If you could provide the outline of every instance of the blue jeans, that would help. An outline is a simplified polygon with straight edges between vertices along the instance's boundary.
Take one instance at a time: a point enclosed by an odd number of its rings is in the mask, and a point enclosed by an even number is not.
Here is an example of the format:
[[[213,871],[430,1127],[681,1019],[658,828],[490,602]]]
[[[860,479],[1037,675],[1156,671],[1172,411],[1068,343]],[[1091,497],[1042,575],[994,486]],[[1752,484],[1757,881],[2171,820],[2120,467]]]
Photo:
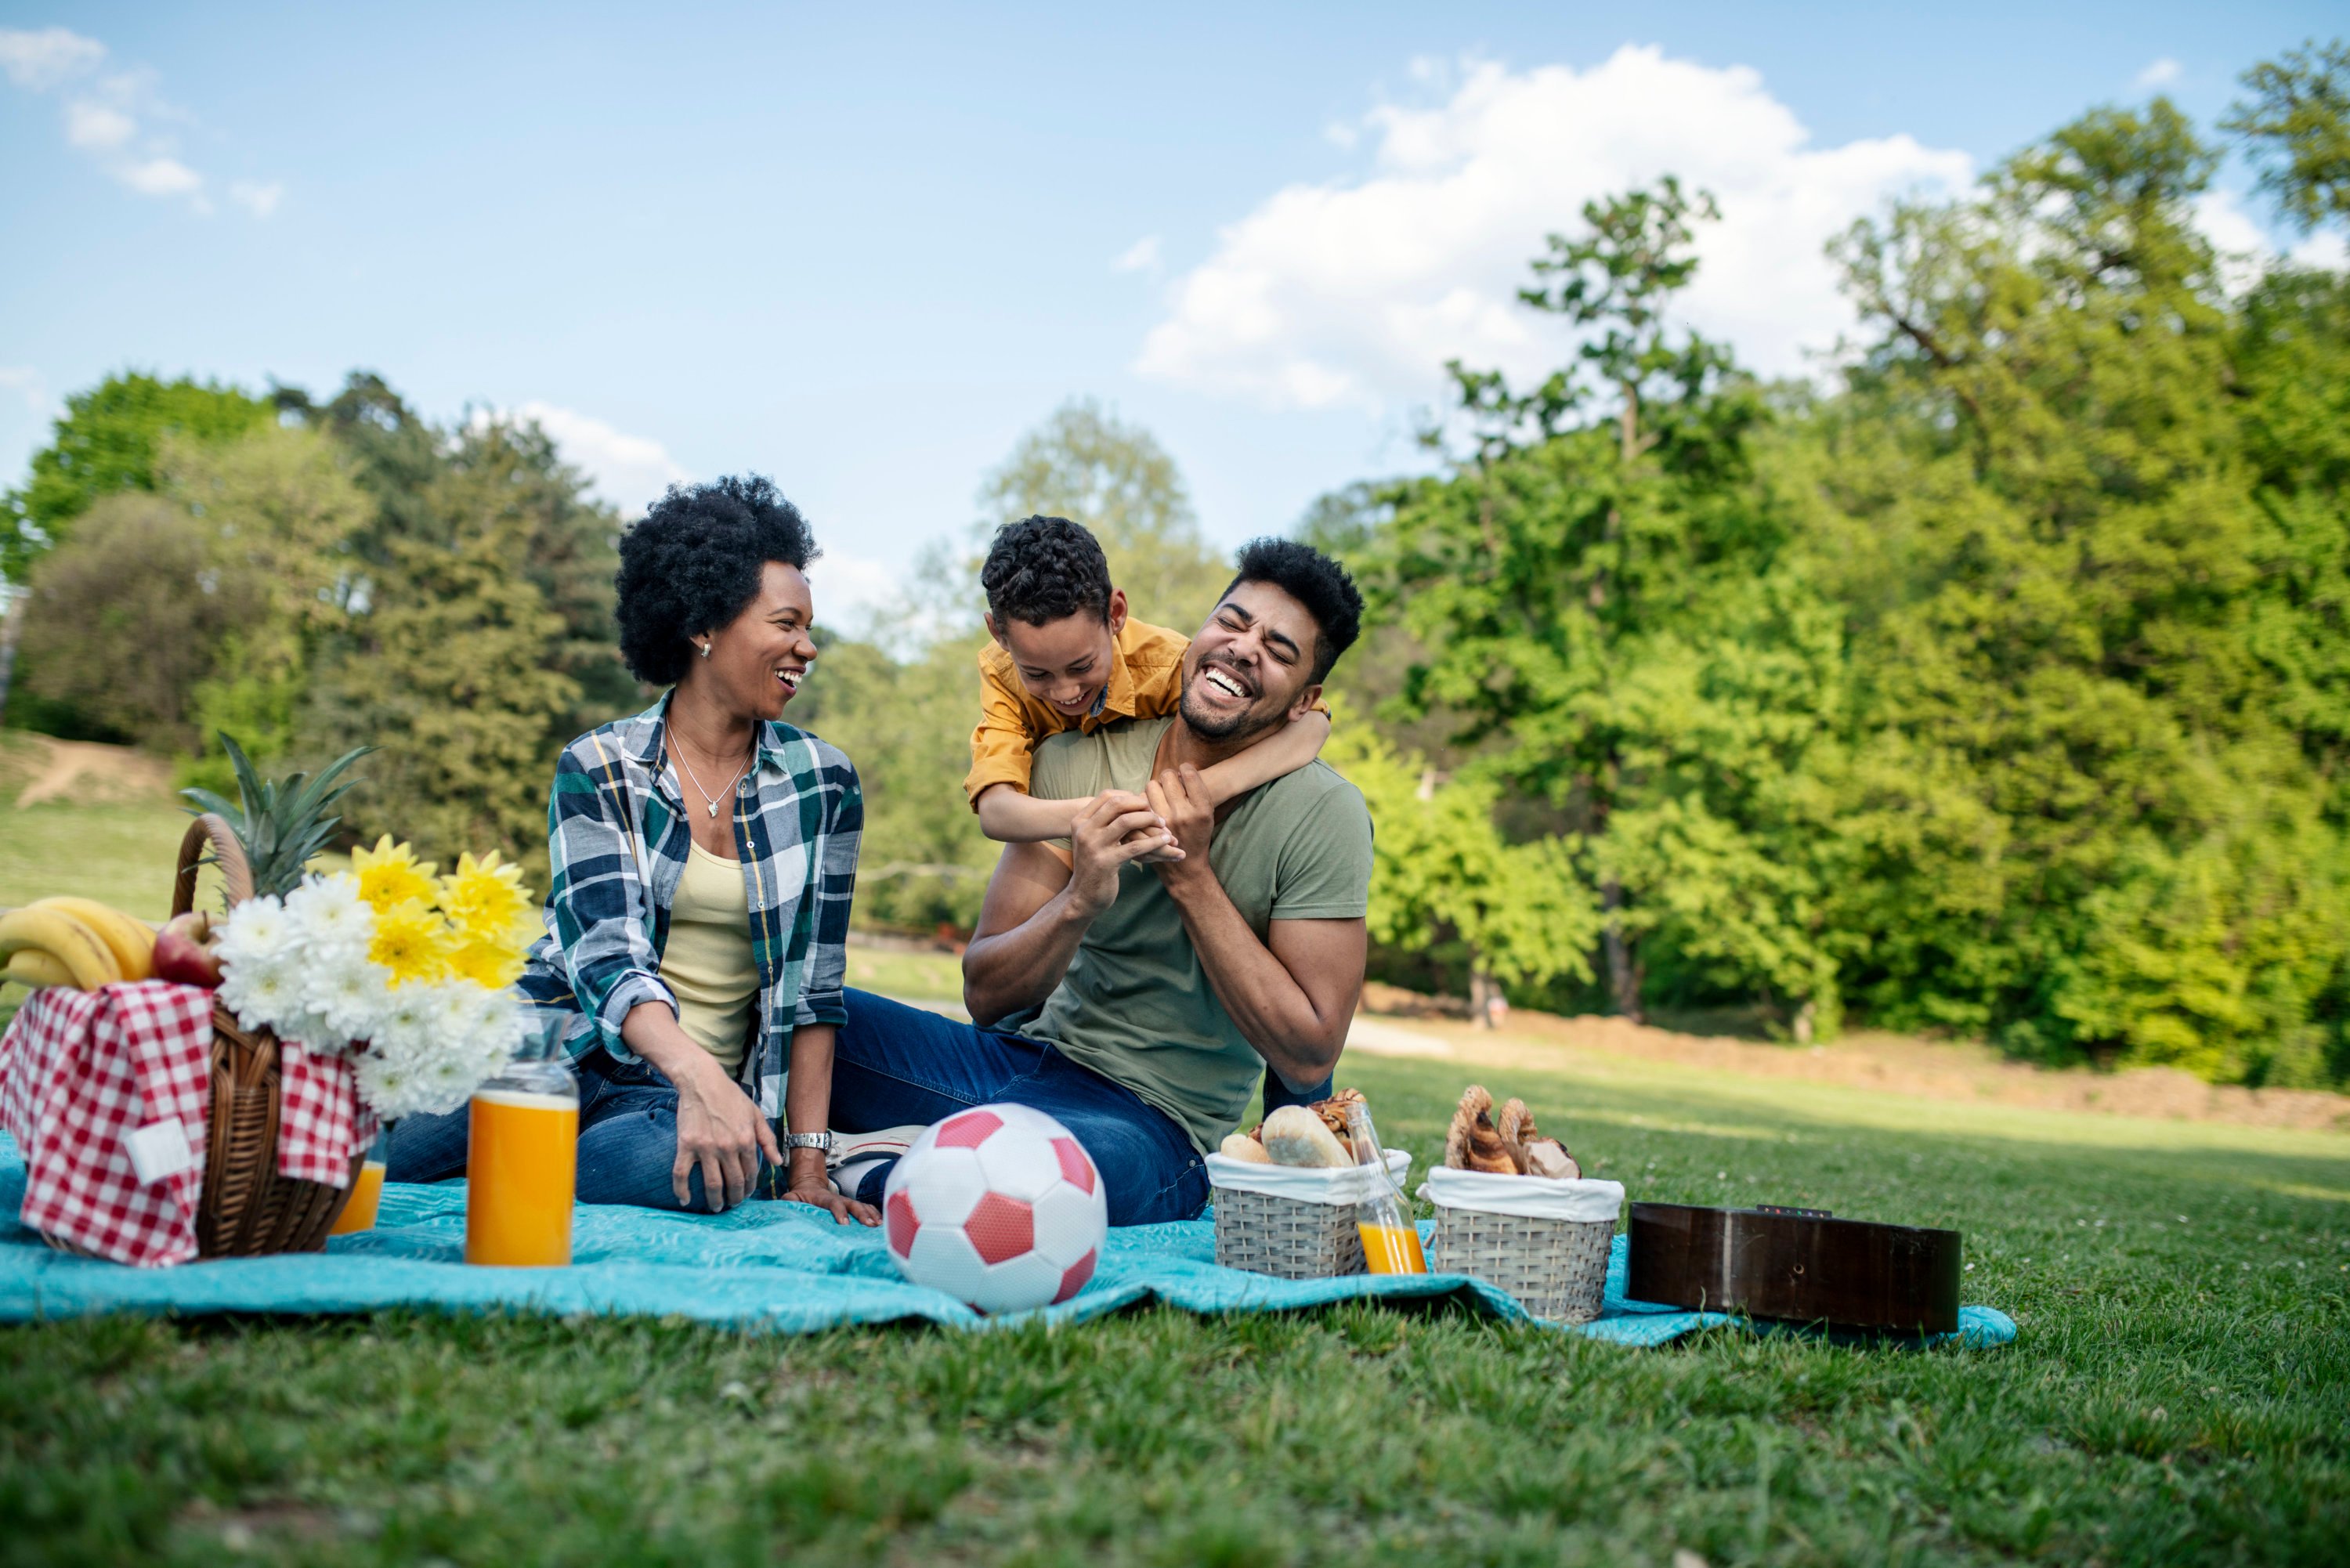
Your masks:
[[[1203,1164],[1181,1126],[1122,1085],[1072,1061],[1048,1044],[984,1029],[851,989],[845,993],[847,1016],[837,1037],[831,1103],[833,1125],[848,1132],[936,1122],[970,1106],[989,1103],[1017,1103],[1045,1112],[1064,1124],[1092,1158],[1103,1180],[1109,1224],[1130,1225],[1191,1219],[1206,1204],[1209,1189]],[[862,1178],[858,1198],[879,1205],[891,1160]]]
[[[574,1061],[580,1094],[577,1193],[579,1202],[678,1210],[671,1177],[677,1151],[676,1127],[677,1091],[665,1075],[649,1063],[621,1064],[598,1048]],[[413,1116],[396,1126],[387,1155],[387,1180],[432,1182],[466,1174],[470,1113],[463,1108],[444,1116]],[[699,1165],[689,1176],[690,1210],[708,1211]],[[774,1196],[775,1168],[764,1161],[755,1196]]]

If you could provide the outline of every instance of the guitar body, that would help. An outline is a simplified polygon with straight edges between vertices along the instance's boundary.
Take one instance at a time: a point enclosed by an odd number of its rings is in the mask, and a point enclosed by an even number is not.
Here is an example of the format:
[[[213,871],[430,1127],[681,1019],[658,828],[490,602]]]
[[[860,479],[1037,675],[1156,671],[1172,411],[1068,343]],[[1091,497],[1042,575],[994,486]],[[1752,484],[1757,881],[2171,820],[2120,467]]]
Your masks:
[[[1911,1334],[1955,1332],[1958,1325],[1961,1234],[1957,1231],[1839,1220],[1823,1211],[1769,1208],[1733,1210],[1636,1201],[1629,1217],[1627,1294],[1634,1300],[1859,1331]]]

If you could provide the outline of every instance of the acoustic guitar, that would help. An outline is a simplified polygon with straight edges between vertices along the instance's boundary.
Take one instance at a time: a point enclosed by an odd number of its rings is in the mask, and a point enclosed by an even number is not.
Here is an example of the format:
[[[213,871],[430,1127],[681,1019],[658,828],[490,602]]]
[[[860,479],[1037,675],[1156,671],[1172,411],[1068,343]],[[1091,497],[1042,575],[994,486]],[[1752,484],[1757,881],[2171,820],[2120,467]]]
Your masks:
[[[1862,1332],[1923,1334],[1954,1332],[1958,1325],[1961,1233],[1955,1231],[1837,1219],[1826,1210],[1773,1207],[1734,1210],[1638,1201],[1630,1207],[1627,1295],[1638,1301]]]

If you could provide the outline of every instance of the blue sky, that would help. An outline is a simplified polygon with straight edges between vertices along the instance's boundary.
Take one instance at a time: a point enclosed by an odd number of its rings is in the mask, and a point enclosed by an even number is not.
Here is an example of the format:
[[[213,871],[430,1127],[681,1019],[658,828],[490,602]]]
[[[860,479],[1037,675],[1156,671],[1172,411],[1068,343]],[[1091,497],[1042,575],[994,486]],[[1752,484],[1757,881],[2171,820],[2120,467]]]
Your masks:
[[[1587,196],[1672,169],[1719,192],[1726,214],[1689,312],[1767,369],[1799,369],[1842,324],[1819,238],[1898,192],[1946,189],[2094,103],[2139,101],[2159,88],[2208,123],[2251,61],[2342,26],[2330,6],[1978,5],[1964,16],[1879,6],[1326,5],[1155,8],[804,8],[1,6],[0,482],[14,483],[64,395],[124,366],[330,389],[352,366],[376,369],[436,419],[482,406],[534,411],[619,501],[639,503],[663,477],[767,471],[808,511],[835,561],[827,589],[841,606],[878,597],[922,541],[966,525],[980,475],[1063,398],[1093,394],[1154,431],[1182,465],[1210,536],[1224,542],[1286,527],[1319,491],[1415,463],[1407,434],[1447,355],[1533,369],[1557,348],[1506,302],[1523,258]],[[2258,204],[2222,194],[2209,213],[2214,235],[2247,246],[2272,237]]]

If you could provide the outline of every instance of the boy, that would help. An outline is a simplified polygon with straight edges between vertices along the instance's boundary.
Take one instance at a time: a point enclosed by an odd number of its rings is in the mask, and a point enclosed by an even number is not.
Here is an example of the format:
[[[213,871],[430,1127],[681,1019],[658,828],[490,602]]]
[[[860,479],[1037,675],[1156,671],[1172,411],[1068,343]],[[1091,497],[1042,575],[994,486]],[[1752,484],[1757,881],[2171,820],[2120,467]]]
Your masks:
[[[1000,842],[1038,842],[1071,836],[1073,820],[1094,801],[1035,800],[1027,794],[1032,753],[1045,737],[1072,728],[1089,732],[1116,719],[1165,717],[1179,705],[1186,636],[1129,618],[1125,594],[1111,584],[1105,556],[1090,532],[1068,519],[1035,515],[1000,529],[982,568],[991,642],[980,654],[983,713],[972,737],[972,767],[965,789],[986,836]],[[1217,806],[1313,762],[1329,734],[1329,715],[1318,708],[1274,736],[1201,774]]]

